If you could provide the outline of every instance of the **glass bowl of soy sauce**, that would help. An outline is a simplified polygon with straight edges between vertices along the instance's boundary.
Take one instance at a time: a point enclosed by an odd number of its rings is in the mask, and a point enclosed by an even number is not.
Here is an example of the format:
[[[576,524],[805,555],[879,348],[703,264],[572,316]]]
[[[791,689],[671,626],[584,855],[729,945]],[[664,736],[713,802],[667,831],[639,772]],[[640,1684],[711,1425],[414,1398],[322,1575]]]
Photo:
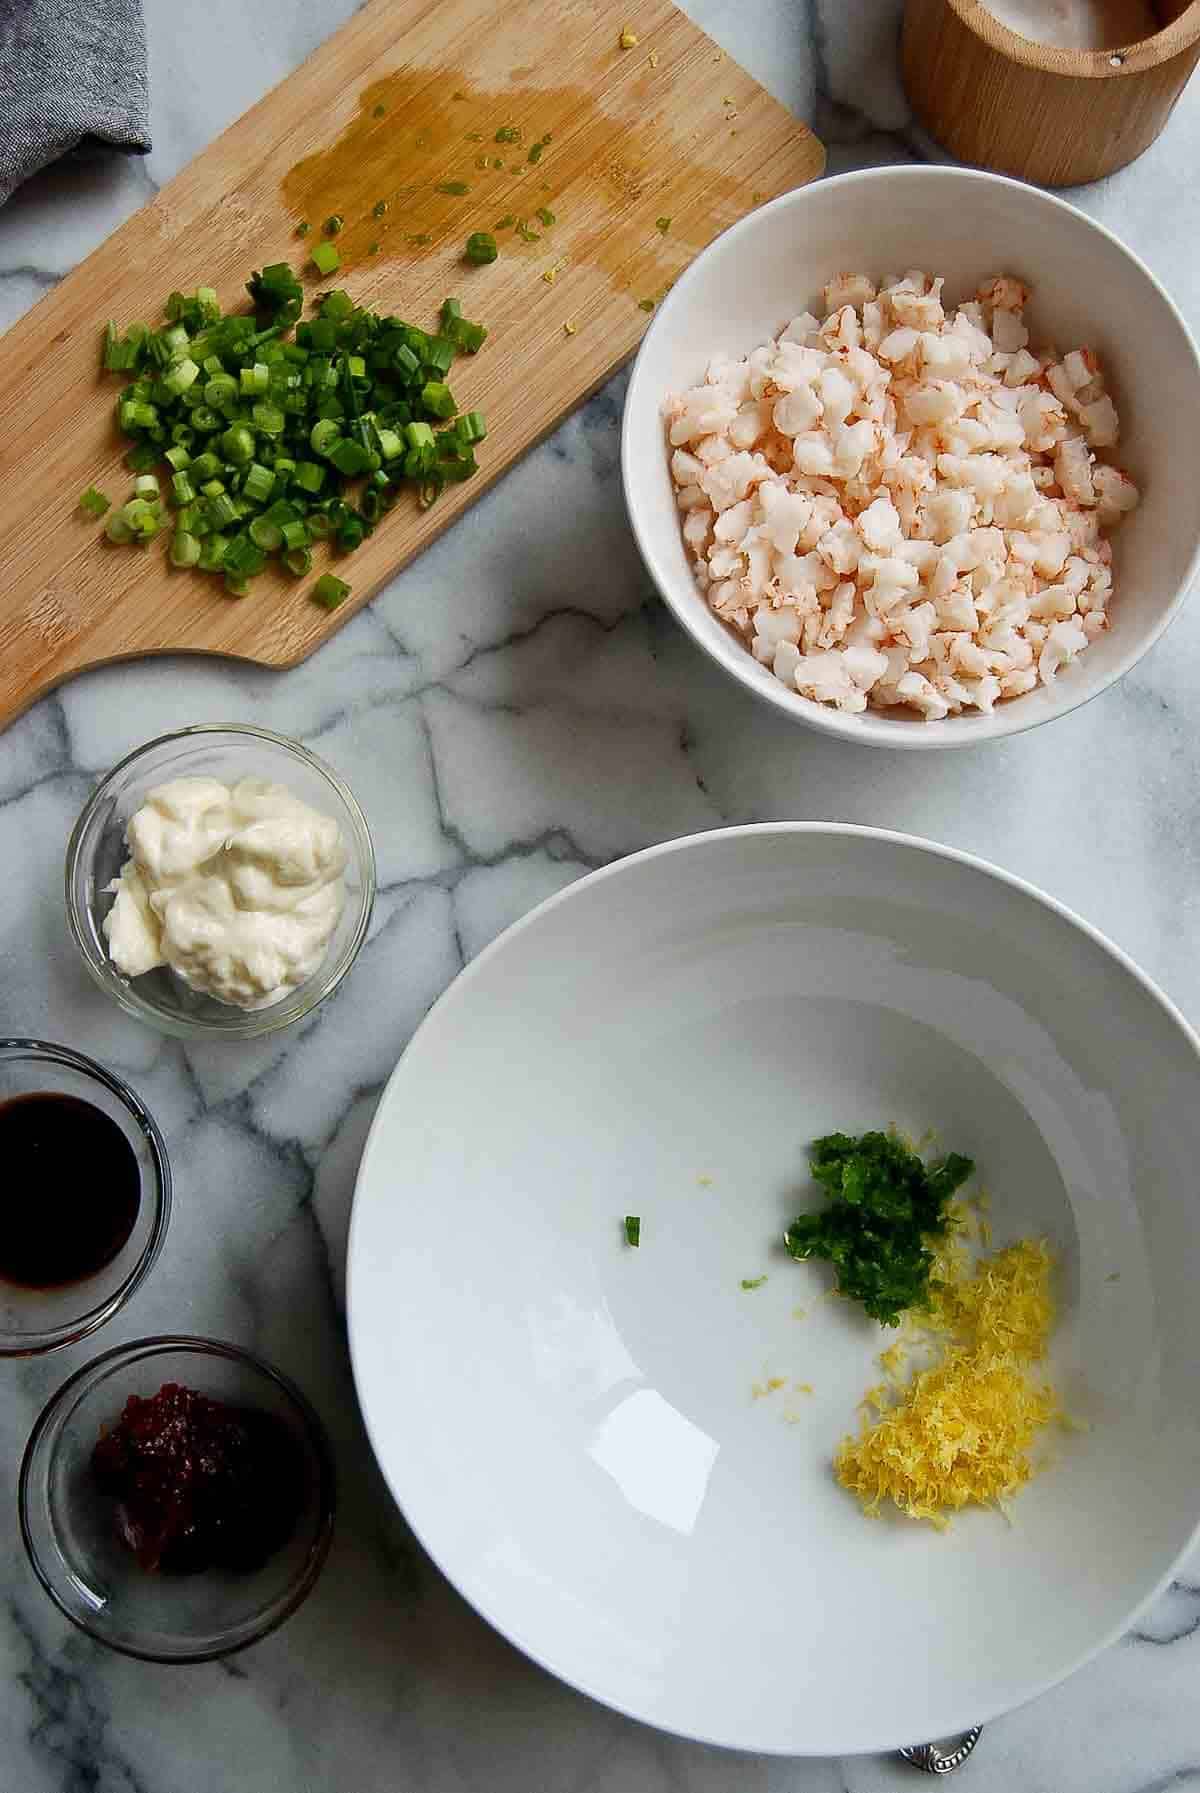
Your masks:
[[[0,1160],[8,1192],[0,1233],[0,1356],[27,1356],[73,1344],[93,1333],[124,1306],[149,1273],[161,1249],[170,1214],[171,1180],[165,1145],[154,1120],[136,1093],[119,1077],[72,1048],[34,1039],[0,1038]]]

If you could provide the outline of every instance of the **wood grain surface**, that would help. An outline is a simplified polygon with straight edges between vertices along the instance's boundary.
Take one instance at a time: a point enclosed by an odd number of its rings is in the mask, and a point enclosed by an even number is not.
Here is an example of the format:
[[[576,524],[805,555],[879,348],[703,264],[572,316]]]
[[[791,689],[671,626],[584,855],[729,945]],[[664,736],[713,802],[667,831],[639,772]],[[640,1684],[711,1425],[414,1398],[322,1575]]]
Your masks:
[[[73,671],[109,660],[166,650],[211,651],[284,668],[302,660],[497,477],[630,356],[650,318],[641,302],[656,299],[705,244],[757,204],[817,177],[825,160],[819,142],[669,3],[647,0],[620,14],[575,0],[372,0],[300,68],[226,132],[0,339],[0,564],[0,727]],[[121,380],[98,372],[103,322],[157,321],[167,292],[209,283],[230,308],[251,270],[273,260],[306,261],[296,224],[343,213],[342,272],[320,286],[344,284],[357,300],[429,325],[447,293],[492,331],[480,354],[458,362],[451,380],[462,408],[482,408],[490,425],[478,475],[423,513],[407,495],[358,552],[335,563],[353,596],[333,615],[311,604],[302,586],[271,570],[240,601],[224,596],[220,579],[170,569],[162,538],[147,548],[113,548],[77,504],[89,483],[122,501],[131,487],[112,413]],[[510,214],[529,219],[536,242],[502,230],[499,261],[473,269],[460,256],[467,235]],[[506,126],[520,129],[520,144],[495,141]],[[466,183],[467,195],[437,192],[442,183]],[[539,206],[555,214],[550,229],[535,222]],[[621,48],[624,26],[639,42]]]
[[[906,89],[918,119],[941,144],[962,161],[1052,187],[1076,185],[1111,174],[1143,153],[1160,133],[1200,58],[1200,0],[1152,0],[1158,29],[1133,44],[1110,40],[1104,48],[1079,48],[1031,41],[999,20],[983,0],[905,0],[902,59]],[[1109,15],[1115,24],[1129,14],[1115,8]]]

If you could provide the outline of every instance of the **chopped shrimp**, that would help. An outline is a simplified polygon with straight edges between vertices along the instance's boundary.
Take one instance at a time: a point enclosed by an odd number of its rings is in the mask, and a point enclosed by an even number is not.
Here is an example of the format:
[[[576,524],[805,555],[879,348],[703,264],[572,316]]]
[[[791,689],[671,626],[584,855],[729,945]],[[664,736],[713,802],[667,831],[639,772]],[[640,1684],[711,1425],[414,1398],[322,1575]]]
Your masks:
[[[1113,588],[1112,550],[1107,536],[1140,501],[1136,484],[1106,457],[1119,441],[1120,419],[1093,349],[1029,347],[1028,287],[1005,274],[983,281],[972,300],[947,313],[940,279],[914,270],[878,285],[864,273],[838,273],[824,288],[824,318],[802,311],[770,342],[741,357],[714,355],[700,384],[671,396],[663,407],[683,539],[700,590],[713,613],[741,636],[757,661],[801,695],[848,712],[902,706],[931,722],[970,710],[982,713],[1055,680],[1107,627]]]

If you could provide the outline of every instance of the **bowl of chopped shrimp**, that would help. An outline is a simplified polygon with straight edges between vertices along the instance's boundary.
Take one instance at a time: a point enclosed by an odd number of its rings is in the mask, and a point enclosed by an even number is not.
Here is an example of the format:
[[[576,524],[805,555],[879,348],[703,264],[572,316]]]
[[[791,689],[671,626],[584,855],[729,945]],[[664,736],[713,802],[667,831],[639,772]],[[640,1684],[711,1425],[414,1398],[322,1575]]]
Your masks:
[[[1113,685],[1150,649],[1181,609],[1200,564],[1200,353],[1178,309],[1147,267],[1109,232],[1073,207],[1034,188],[980,171],[926,166],[863,170],[795,191],[757,210],[712,243],[670,291],[645,338],[629,381],[621,459],[629,516],[645,562],[664,599],[693,639],[739,683],[795,720],[862,743],[906,748],[956,747],[1009,736],[1069,712]]]

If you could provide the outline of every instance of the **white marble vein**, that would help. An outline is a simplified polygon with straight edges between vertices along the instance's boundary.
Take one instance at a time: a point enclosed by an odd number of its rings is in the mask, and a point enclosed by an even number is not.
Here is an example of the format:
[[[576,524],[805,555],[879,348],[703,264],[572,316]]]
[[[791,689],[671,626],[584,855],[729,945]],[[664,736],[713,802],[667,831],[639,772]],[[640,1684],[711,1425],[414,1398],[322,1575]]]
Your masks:
[[[179,1672],[126,1662],[92,1647],[53,1615],[21,1560],[12,1513],[16,1463],[38,1405],[89,1348],[4,1370],[0,1395],[0,1793],[680,1793],[878,1793],[922,1784],[897,1761],[777,1762],[729,1755],[652,1734],[589,1703],[531,1667],[468,1610],[417,1549],[382,1487],[357,1416],[343,1339],[343,1266],[352,1181],[380,1087],[417,1022],[462,964],[533,904],[596,865],[654,841],[727,822],[778,817],[881,821],[985,854],[1081,910],[1144,963],[1194,1020],[1200,1020],[1200,748],[1193,723],[1200,620],[1195,610],[1117,691],[1049,730],[976,752],[912,760],[856,750],[785,726],[702,663],[649,592],[626,528],[616,469],[621,380],[602,392],[311,661],[285,676],[196,659],[116,668],[74,681],[0,737],[0,837],[7,877],[0,917],[0,1030],[68,1039],[132,1077],[167,1130],[177,1181],[177,1210],[160,1268],[104,1343],[158,1329],[203,1330],[256,1344],[300,1379],[330,1424],[343,1483],[338,1542],[311,1601],[280,1634],[225,1664]],[[343,770],[367,808],[380,854],[381,901],[354,980],[315,1019],[284,1041],[186,1051],[121,1018],[86,981],[66,937],[58,897],[63,842],[94,777],[141,738],[198,719],[256,719],[314,744]],[[147,0],[156,146],[147,160],[47,171],[0,212],[0,326],[11,321],[353,10],[351,0],[211,0],[200,24],[171,0]],[[961,1784],[986,1793],[1152,1793],[1200,1786],[1200,1554],[1130,1636],[1057,1691],[990,1727]],[[940,154],[911,124],[896,66],[900,0],[692,0],[692,12],[784,102],[819,125],[835,169]],[[1200,329],[1200,84],[1138,166],[1075,197],[1140,251]]]

